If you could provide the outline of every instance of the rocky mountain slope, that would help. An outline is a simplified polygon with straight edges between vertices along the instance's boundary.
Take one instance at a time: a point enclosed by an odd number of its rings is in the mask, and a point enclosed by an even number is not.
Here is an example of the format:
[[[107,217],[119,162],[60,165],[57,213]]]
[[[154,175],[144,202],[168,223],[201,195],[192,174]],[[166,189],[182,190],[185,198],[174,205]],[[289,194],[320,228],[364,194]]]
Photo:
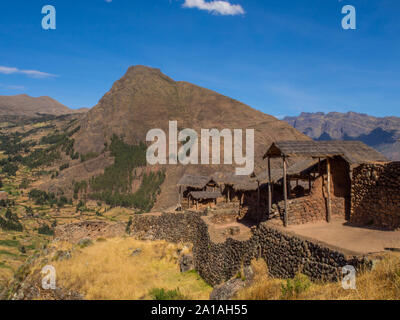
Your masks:
[[[243,129],[250,128],[255,129],[255,156],[256,168],[266,165],[262,159],[263,152],[272,141],[285,139],[290,140],[305,140],[309,138],[286,123],[252,108],[240,102],[207,89],[186,82],[176,81],[163,74],[160,70],[142,66],[134,66],[129,68],[125,75],[119,80],[115,82],[110,91],[106,93],[96,106],[91,109],[82,119],[80,125],[80,131],[74,135],[75,143],[74,147],[80,154],[95,153],[101,154],[113,134],[124,137],[125,143],[134,144],[145,140],[148,131],[157,127],[168,133],[169,120],[177,120],[179,130],[190,127],[200,134],[200,129]],[[166,179],[157,202],[167,205],[176,204],[176,183],[185,171],[207,174],[223,169],[233,170],[233,166],[206,166],[198,165],[194,166],[166,165]]]
[[[10,96],[0,96],[0,116],[16,116],[35,117],[38,113],[42,114],[57,115],[69,114],[74,113],[87,112],[88,109],[84,108],[76,110],[67,107],[55,100],[50,97],[45,96],[41,97],[31,97],[25,94]]]
[[[395,160],[400,160],[400,117],[386,117],[380,118],[354,112],[342,113],[335,112],[327,113],[317,112],[319,113],[302,113],[297,117],[287,117],[283,120],[286,121],[295,128],[316,140],[359,140],[376,149],[390,159]]]

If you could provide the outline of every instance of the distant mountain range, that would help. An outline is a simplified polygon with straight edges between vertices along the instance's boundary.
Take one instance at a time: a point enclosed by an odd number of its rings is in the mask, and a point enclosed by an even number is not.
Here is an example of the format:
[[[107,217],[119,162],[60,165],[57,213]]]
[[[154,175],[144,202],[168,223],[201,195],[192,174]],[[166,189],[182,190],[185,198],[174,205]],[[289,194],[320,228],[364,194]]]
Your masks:
[[[343,113],[334,112],[328,113],[319,112],[315,113],[302,113],[296,117],[285,117],[283,120],[287,122],[297,129],[315,140],[359,140],[376,149],[390,159],[395,160],[400,160],[400,118],[394,116],[381,118],[353,112]]]
[[[85,108],[79,109],[71,109],[62,104],[50,97],[45,96],[41,97],[32,97],[25,94],[9,96],[0,96],[0,116],[16,116],[35,117],[39,114],[58,115],[86,112],[89,110]]]

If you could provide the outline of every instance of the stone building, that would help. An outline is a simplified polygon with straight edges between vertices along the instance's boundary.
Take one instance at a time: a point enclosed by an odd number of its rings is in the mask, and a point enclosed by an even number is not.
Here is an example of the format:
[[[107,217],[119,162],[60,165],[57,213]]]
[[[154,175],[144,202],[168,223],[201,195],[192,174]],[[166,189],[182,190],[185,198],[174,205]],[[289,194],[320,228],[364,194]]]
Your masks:
[[[274,213],[273,205],[282,218],[284,225],[293,224],[300,224],[325,219],[329,222],[334,214],[350,220],[351,210],[352,171],[361,164],[376,163],[385,163],[389,160],[375,150],[358,141],[280,141],[274,143],[268,148],[264,158],[268,160],[268,169],[266,175],[268,179],[268,214]],[[282,178],[275,174],[275,182],[280,178],[282,189],[282,200],[273,198],[272,188],[274,181],[271,170],[270,158],[282,158]],[[287,161],[290,157],[299,159],[294,165],[288,168]],[[291,188],[294,179],[297,184],[295,188]],[[301,186],[298,181],[304,181]],[[308,188],[303,186],[308,184]]]
[[[213,204],[217,204],[218,199],[223,197],[221,193],[219,185],[209,176],[201,176],[185,174],[179,181],[177,185],[179,194],[179,207],[188,209],[194,207],[198,210],[200,208]]]
[[[181,207],[202,210],[206,207],[214,207],[220,203],[229,203],[240,219],[250,220],[256,223],[273,218],[280,218],[285,226],[325,220],[329,222],[334,217],[339,217],[356,224],[369,225],[392,229],[400,227],[400,163],[390,163],[383,155],[359,141],[277,141],[268,148],[264,158],[268,159],[268,169],[250,176],[238,176],[228,172],[217,172],[210,176],[183,175],[178,184]],[[282,158],[281,168],[271,168],[271,158]]]

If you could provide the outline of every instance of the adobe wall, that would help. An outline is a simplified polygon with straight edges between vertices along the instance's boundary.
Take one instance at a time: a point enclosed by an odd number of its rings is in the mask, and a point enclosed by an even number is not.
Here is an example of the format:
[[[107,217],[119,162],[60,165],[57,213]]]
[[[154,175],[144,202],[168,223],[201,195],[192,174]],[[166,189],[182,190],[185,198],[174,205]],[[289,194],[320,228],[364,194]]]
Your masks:
[[[400,162],[394,162],[385,164],[363,164],[353,170],[353,174],[351,194],[351,216],[350,221],[357,224],[374,226],[391,230],[400,228]]]
[[[207,226],[200,214],[191,212],[171,214],[165,213],[159,216],[145,215],[136,215],[133,220],[132,227],[132,232],[141,239],[158,240],[165,240],[173,242],[185,241],[193,243],[193,251],[195,267],[201,276],[209,283],[214,286],[227,280],[236,275],[242,266],[249,265],[252,259],[260,257],[266,261],[270,273],[273,277],[284,278],[291,278],[300,270],[314,280],[324,279],[334,281],[341,277],[341,268],[346,265],[352,265],[357,268],[370,267],[371,263],[365,257],[347,253],[341,251],[302,237],[296,236],[279,229],[269,226],[265,223],[261,223],[253,232],[252,236],[247,240],[241,241],[228,238],[224,243],[215,243],[211,241]]]
[[[289,199],[287,203],[288,209],[288,225],[295,225],[318,221],[322,221],[326,220],[327,216],[326,186],[323,185],[323,178],[319,176],[313,183],[310,195],[305,196],[298,198]],[[346,199],[343,195],[343,187],[337,185],[332,178],[331,185],[331,216],[345,216],[346,208]],[[279,212],[284,213],[284,201],[280,201],[278,204]]]

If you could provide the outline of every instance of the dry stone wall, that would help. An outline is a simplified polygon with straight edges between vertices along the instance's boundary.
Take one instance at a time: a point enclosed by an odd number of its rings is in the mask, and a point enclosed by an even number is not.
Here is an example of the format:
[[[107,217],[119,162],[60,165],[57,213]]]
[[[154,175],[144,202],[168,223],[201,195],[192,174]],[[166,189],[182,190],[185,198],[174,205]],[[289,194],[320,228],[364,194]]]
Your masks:
[[[383,228],[391,230],[400,228],[400,162],[393,162],[386,164],[364,164],[358,167],[353,170],[353,176],[351,194],[351,222],[364,225],[369,225]]]
[[[211,241],[207,226],[200,214],[192,212],[172,214],[165,213],[159,216],[151,215],[138,215],[134,217],[131,232],[142,239],[158,240],[162,239],[173,242],[185,241],[193,243],[193,251],[195,267],[201,276],[209,283],[214,286],[228,280],[237,274],[244,266],[248,266],[253,258],[263,258],[266,262],[272,276],[282,278],[290,278],[300,271],[315,280],[324,279],[334,281],[341,277],[341,268],[346,265],[352,265],[357,268],[368,267],[372,264],[363,256],[341,252],[341,251],[291,234],[263,223],[253,230],[253,234],[248,240],[240,241],[229,238],[224,243],[215,243]]]

